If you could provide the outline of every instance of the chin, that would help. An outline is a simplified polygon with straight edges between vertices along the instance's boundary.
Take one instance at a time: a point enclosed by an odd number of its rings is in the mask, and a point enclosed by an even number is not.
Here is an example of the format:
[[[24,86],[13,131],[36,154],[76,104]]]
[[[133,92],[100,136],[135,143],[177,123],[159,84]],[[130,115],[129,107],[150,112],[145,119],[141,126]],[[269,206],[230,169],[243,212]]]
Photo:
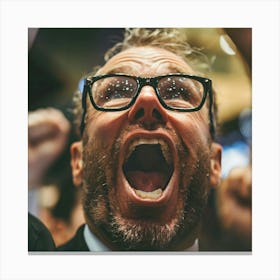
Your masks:
[[[177,233],[178,223],[177,219],[172,220],[170,223],[163,224],[159,224],[153,221],[141,220],[127,220],[120,216],[116,215],[113,219],[111,225],[111,232],[116,243],[119,249],[123,251],[154,251],[167,250]]]

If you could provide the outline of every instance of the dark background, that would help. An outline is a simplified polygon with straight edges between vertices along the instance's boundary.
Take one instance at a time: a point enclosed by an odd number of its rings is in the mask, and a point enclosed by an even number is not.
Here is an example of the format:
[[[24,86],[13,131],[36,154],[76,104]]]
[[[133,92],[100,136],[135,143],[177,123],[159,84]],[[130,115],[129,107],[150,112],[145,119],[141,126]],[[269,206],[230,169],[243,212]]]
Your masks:
[[[42,28],[40,29],[29,29],[29,41],[28,72],[28,109],[32,110],[43,107],[51,106],[65,110],[71,103],[71,98],[73,93],[76,89],[80,78],[85,74],[91,71],[94,65],[102,65],[104,62],[103,57],[104,51],[116,43],[122,36],[122,29],[74,28]]]

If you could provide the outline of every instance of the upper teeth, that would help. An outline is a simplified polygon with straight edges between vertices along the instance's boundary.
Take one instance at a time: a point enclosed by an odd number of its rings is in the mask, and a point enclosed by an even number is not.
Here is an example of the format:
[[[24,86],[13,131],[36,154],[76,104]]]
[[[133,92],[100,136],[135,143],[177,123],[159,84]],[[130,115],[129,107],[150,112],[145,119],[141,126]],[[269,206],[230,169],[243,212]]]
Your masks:
[[[159,144],[161,148],[162,153],[167,163],[170,164],[172,163],[171,157],[171,153],[169,147],[166,142],[162,139],[147,139],[139,138],[141,139],[137,139],[131,142],[126,157],[127,160],[137,146],[144,144],[150,145]]]

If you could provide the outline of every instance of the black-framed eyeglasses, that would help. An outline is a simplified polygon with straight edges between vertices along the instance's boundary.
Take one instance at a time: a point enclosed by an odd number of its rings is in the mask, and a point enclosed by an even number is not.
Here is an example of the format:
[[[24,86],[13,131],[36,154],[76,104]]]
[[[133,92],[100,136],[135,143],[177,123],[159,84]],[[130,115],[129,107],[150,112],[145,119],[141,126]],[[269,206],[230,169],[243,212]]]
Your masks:
[[[209,97],[209,107],[210,129],[212,136],[214,135],[214,119],[212,106],[213,102],[212,89],[212,83],[210,79],[197,76],[182,74],[171,74],[149,78],[138,77],[122,74],[109,74],[107,75],[87,77],[84,81],[83,98],[82,96],[83,114],[81,124],[81,135],[83,132],[85,124],[84,120],[86,113],[86,97],[89,96],[92,106],[97,110],[102,111],[121,111],[130,108],[135,102],[143,87],[148,85],[153,87],[160,103],[165,109],[182,112],[191,112],[200,110],[204,104],[208,93]]]

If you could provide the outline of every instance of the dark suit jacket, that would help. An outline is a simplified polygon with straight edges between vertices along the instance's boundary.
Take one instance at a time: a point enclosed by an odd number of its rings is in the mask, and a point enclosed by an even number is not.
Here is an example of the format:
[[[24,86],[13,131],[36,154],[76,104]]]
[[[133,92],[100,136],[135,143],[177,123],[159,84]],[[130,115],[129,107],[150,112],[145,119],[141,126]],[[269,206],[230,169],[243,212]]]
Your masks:
[[[51,235],[49,231],[46,227],[39,219],[32,215],[32,214],[28,213],[28,251],[55,251],[55,244]]]
[[[84,233],[83,235],[85,225],[83,225],[79,227],[74,237],[66,243],[58,247],[57,246],[57,251],[89,251],[89,249],[86,243],[84,237]]]

